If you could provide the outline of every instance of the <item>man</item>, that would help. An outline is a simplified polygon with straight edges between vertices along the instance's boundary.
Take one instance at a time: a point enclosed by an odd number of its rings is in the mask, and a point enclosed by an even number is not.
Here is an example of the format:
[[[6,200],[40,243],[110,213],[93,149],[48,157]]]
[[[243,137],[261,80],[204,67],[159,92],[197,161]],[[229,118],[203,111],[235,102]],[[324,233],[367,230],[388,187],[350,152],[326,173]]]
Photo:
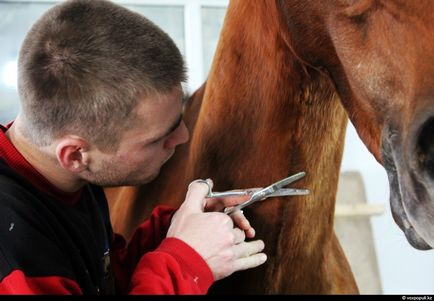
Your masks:
[[[218,211],[225,205],[223,200],[208,202],[205,198],[209,186],[197,181],[191,184],[184,202],[178,210],[157,206],[149,220],[139,227],[127,246],[122,237],[112,233],[103,186],[136,185],[149,182],[157,176],[160,168],[173,154],[176,146],[188,141],[188,133],[181,115],[182,83],[185,79],[185,69],[181,55],[172,40],[163,32],[145,18],[110,2],[101,0],[74,0],[61,3],[50,10],[37,21],[27,35],[20,52],[18,85],[22,109],[12,124],[0,128],[0,251],[0,294],[104,294],[108,293],[157,294],[185,294],[206,293],[212,283],[239,270],[253,268],[266,261],[261,240],[245,242],[245,237],[254,237],[254,231],[241,212],[229,216]],[[237,198],[236,203],[246,200]]]

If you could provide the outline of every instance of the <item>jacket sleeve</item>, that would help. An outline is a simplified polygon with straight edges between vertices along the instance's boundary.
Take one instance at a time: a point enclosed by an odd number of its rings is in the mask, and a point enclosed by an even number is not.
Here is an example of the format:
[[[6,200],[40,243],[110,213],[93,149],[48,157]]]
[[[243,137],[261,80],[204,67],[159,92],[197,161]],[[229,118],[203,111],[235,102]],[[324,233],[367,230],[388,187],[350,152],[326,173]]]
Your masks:
[[[49,294],[58,295],[73,295],[77,294],[81,296],[82,292],[78,284],[73,280],[58,276],[52,276],[36,277],[26,276],[22,270],[15,270],[1,280],[0,285],[0,295],[8,295],[12,294],[27,295],[37,295],[41,294],[45,295]]]
[[[122,236],[115,234],[112,250],[112,255],[111,259],[118,290],[122,293],[137,294],[205,294],[214,280],[211,272],[207,264],[197,252],[181,240],[174,238],[165,238],[170,225],[170,221],[175,209],[163,206],[154,208],[150,218],[137,228],[128,245],[126,243]]]

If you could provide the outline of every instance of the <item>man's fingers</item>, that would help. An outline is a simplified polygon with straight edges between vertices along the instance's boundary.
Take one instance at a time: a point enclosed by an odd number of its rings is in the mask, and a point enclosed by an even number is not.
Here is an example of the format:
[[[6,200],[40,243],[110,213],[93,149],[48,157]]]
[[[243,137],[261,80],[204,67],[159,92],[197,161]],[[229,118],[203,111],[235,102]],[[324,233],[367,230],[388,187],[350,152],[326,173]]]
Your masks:
[[[238,205],[247,201],[251,198],[251,195],[243,195],[241,196],[230,196],[222,198],[217,198],[220,203],[225,207],[232,207]]]
[[[245,230],[249,228],[250,228],[250,223],[244,215],[242,210],[238,210],[230,214],[230,215],[233,220],[235,225],[237,225],[240,229]]]
[[[255,237],[255,230],[251,227],[250,223],[246,217],[244,215],[242,210],[239,210],[234,212],[229,216],[234,220],[234,225],[241,229],[241,230],[245,231],[246,237],[251,238]]]
[[[233,249],[235,258],[240,258],[247,257],[260,252],[264,249],[264,242],[261,240],[254,240],[256,241],[244,242],[234,245]]]
[[[233,228],[234,238],[234,244],[237,245],[243,242],[244,242],[246,235],[245,237],[245,232],[241,230],[238,228]]]
[[[267,259],[267,257],[265,253],[257,253],[247,257],[243,257],[236,260],[233,263],[234,272],[248,269],[256,267],[264,263]]]
[[[264,242],[260,240],[250,242],[244,242],[234,246],[234,255],[236,259],[233,264],[234,271],[244,270],[256,267],[264,263],[267,259],[266,253],[260,253],[264,248]]]
[[[226,208],[229,208],[245,202],[249,200],[251,196],[249,195],[246,195],[242,196],[218,197],[208,198],[206,204],[206,210],[209,211],[222,211]]]
[[[203,212],[205,204],[205,198],[213,187],[213,183],[211,179],[205,180],[195,180],[189,184],[184,206],[192,209],[196,211],[201,210],[199,211]]]

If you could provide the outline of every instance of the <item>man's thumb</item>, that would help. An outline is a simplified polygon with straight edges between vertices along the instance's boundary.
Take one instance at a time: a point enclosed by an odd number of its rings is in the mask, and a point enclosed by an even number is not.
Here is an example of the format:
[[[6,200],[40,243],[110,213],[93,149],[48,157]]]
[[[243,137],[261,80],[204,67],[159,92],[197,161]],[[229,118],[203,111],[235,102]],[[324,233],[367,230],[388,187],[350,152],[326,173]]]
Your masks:
[[[197,211],[203,212],[206,203],[205,199],[207,195],[211,192],[213,185],[211,178],[206,180],[196,180],[190,183],[188,187],[186,198],[184,202],[184,206],[192,210]]]

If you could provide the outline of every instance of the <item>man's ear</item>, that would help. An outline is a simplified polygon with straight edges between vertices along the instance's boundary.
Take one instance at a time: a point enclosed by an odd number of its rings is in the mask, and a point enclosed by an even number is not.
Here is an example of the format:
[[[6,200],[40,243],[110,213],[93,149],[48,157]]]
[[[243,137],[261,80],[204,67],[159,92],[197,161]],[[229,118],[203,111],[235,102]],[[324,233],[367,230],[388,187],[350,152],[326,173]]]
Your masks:
[[[89,146],[85,139],[77,136],[68,136],[60,139],[56,147],[56,156],[59,163],[63,168],[71,172],[76,173],[82,172],[88,168],[89,160]]]

